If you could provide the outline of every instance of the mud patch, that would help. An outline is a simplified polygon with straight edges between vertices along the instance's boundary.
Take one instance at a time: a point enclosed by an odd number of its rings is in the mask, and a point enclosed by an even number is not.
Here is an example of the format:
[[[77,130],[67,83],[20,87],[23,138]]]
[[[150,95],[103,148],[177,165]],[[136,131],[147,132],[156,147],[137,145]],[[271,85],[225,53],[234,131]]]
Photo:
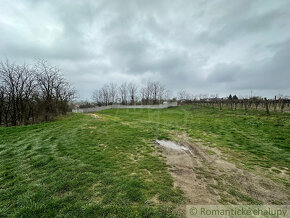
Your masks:
[[[170,173],[175,180],[174,185],[175,187],[179,186],[185,194],[186,200],[186,204],[217,204],[218,198],[207,190],[206,183],[199,179],[193,171],[194,167],[200,165],[194,158],[193,152],[191,151],[189,147],[170,141],[162,141],[157,140],[158,146],[162,148],[162,153],[166,156],[167,164],[171,166],[169,170]]]
[[[175,181],[174,185],[180,187],[185,194],[186,199],[186,204],[194,204],[198,205],[209,204],[289,204],[289,190],[279,184],[275,183],[270,179],[265,176],[251,172],[239,167],[234,163],[230,162],[225,154],[217,149],[202,145],[200,142],[193,142],[186,136],[175,137],[177,142],[160,140],[156,140],[156,145],[161,148],[162,152],[166,157],[167,164],[170,165],[169,171]]]
[[[156,140],[157,143],[161,146],[175,150],[185,150],[185,151],[189,150],[188,148],[180,145],[171,141],[161,140]]]

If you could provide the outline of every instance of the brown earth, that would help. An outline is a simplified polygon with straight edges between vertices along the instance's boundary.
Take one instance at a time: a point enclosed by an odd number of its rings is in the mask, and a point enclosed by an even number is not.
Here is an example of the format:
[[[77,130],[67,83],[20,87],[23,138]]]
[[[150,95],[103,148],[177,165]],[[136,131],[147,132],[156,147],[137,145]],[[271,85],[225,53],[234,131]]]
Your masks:
[[[270,179],[262,175],[251,172],[239,167],[227,160],[227,158],[220,150],[202,145],[200,142],[193,142],[185,135],[175,137],[178,144],[190,150],[178,150],[162,146],[156,143],[161,149],[162,153],[166,156],[167,164],[170,165],[169,171],[175,181],[174,185],[180,187],[184,193],[186,198],[185,204],[201,205],[226,204],[289,204],[289,191],[283,185],[275,183]]]

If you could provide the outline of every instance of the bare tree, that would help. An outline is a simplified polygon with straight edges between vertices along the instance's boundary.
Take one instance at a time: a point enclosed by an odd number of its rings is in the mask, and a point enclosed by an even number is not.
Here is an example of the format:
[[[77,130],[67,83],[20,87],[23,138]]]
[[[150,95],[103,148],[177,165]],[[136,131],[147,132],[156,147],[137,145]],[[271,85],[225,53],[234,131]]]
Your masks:
[[[21,71],[20,67],[13,63],[10,63],[7,59],[5,62],[1,62],[1,64],[0,71],[2,80],[6,90],[7,99],[8,99],[7,105],[5,113],[6,121],[8,117],[8,112],[10,115],[10,119],[12,123],[12,125],[17,125],[17,121],[19,110],[19,100],[21,93],[21,88],[22,90],[21,83]]]
[[[142,104],[146,104],[146,88],[142,87],[140,90],[141,102]]]
[[[121,99],[121,103],[124,105],[127,104],[127,96],[128,92],[127,87],[127,83],[125,82],[123,83],[119,86],[119,91]]]
[[[168,99],[169,98],[168,96],[169,94],[165,87],[163,85],[159,84],[159,89],[158,96],[157,96],[159,104],[163,102],[164,99]]]
[[[138,93],[138,87],[135,83],[131,82],[128,84],[124,81],[117,89],[117,85],[113,83],[106,84],[99,90],[94,90],[93,97],[94,101],[100,105],[106,105],[110,103],[116,103],[118,97],[123,105],[130,103],[130,104],[134,104],[140,101],[142,104],[161,103],[164,99],[168,97],[168,93],[164,86],[162,86],[160,82],[147,82],[146,86],[139,89],[140,90]]]
[[[182,90],[178,92],[178,99],[179,101],[186,100],[190,100],[190,95],[187,91],[183,90]],[[202,98],[201,96],[200,98]]]
[[[146,104],[150,104],[154,102],[152,100],[153,98],[153,83],[149,81],[148,81],[145,88],[145,100]]]
[[[130,96],[130,103],[133,105],[135,102],[137,90],[137,88],[136,84],[135,84],[131,82],[128,84],[128,92]]]
[[[0,83],[0,126],[2,123],[3,115],[4,111],[5,97],[4,85],[3,87]]]
[[[95,90],[93,93],[92,98],[95,102],[96,103],[99,105],[103,104],[102,103],[101,99],[100,92],[99,90]]]
[[[105,84],[107,85],[104,85],[101,89],[101,93],[103,97],[103,101],[105,105],[109,105],[110,98],[109,85]]]
[[[74,97],[74,91],[61,75],[57,69],[49,65],[44,61],[39,61],[34,68],[26,64],[18,65],[10,62],[7,60],[4,62],[0,62],[0,125],[4,121],[6,126],[11,125],[25,124],[30,122],[34,122],[36,117],[41,121],[40,117],[44,116],[47,121],[59,113],[65,113],[68,109],[68,102]]]
[[[158,100],[158,97],[160,89],[160,83],[158,82],[152,82],[152,96],[153,104],[157,104]]]
[[[39,60],[35,66],[37,71],[36,76],[37,82],[39,87],[41,91],[41,97],[43,101],[43,105],[45,112],[44,111],[45,120],[49,120],[52,115],[56,114],[54,102],[54,97],[56,97],[55,88],[62,83],[62,79],[60,77],[59,71],[58,69],[54,67],[49,65],[46,60]]]
[[[111,105],[112,104],[116,103],[117,97],[117,84],[113,83],[110,83],[108,86],[109,90],[109,96]]]

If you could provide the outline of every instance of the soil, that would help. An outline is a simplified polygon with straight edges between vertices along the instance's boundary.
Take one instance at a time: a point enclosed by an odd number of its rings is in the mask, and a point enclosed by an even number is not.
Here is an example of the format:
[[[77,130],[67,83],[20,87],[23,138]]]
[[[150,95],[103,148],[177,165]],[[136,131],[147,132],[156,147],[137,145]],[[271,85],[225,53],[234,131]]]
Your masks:
[[[161,148],[162,153],[166,156],[167,164],[170,165],[169,171],[175,181],[174,185],[180,187],[184,193],[186,198],[185,205],[205,205],[228,204],[289,204],[289,191],[283,185],[275,183],[270,179],[262,175],[253,173],[241,168],[238,168],[235,163],[228,161],[226,156],[219,150],[215,148],[205,146],[198,142],[192,142],[184,135],[176,137],[177,142],[167,141],[156,141],[156,145]]]

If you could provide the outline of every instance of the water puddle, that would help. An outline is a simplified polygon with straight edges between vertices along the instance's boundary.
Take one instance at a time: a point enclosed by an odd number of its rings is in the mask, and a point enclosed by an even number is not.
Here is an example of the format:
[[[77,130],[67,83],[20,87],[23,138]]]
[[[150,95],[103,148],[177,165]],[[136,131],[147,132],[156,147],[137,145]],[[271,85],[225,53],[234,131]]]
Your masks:
[[[160,145],[164,147],[169,148],[176,150],[189,150],[188,148],[183,146],[179,145],[178,144],[171,141],[161,140],[156,140],[156,142]]]

